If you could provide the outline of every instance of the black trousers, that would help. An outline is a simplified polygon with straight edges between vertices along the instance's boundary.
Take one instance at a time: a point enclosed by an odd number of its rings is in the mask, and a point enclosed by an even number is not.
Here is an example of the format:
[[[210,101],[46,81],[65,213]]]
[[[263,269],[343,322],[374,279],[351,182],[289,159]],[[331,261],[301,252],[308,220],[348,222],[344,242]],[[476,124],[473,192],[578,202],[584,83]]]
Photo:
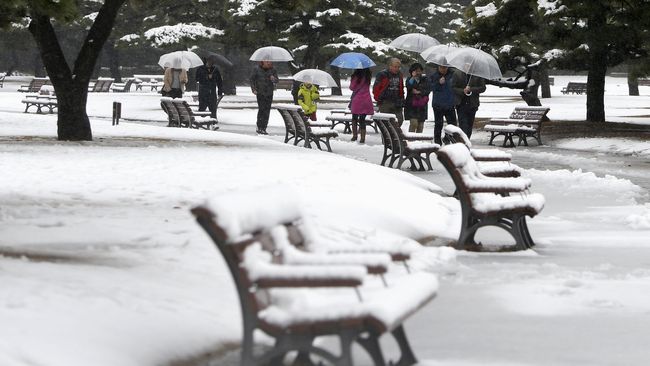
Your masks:
[[[438,107],[433,107],[435,125],[434,130],[434,139],[436,143],[440,143],[442,140],[443,123],[445,119],[448,124],[457,125],[456,111],[453,107],[446,109]]]
[[[468,104],[462,104],[457,106],[457,110],[459,126],[468,137],[471,137],[475,116],[478,108],[469,106]]]
[[[199,99],[199,111],[206,111],[206,107],[211,113],[211,118],[216,118],[216,105],[217,97],[216,86],[206,85],[199,85],[199,89],[198,93]]]
[[[257,94],[258,111],[257,118],[257,129],[265,131],[268,125],[270,112],[273,98],[273,95],[265,95]]]
[[[182,89],[172,88],[168,93],[168,97],[175,98],[182,98]]]

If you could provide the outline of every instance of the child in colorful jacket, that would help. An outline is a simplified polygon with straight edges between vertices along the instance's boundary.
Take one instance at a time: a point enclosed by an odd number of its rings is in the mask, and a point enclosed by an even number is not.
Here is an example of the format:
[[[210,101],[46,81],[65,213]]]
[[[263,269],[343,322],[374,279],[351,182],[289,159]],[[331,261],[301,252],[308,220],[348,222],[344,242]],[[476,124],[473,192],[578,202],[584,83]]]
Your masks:
[[[317,107],[316,102],[320,100],[320,95],[317,86],[313,84],[305,82],[300,87],[298,91],[297,97],[298,103],[302,108],[306,116],[307,116],[313,121],[317,121],[316,113]]]

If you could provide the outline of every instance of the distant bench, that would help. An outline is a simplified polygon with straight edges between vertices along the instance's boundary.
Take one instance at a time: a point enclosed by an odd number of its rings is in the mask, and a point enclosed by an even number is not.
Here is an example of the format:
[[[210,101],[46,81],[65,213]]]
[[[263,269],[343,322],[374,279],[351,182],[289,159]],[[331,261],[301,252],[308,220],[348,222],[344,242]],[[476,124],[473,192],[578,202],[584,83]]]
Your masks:
[[[17,90],[20,92],[31,93],[35,93],[39,92],[39,91],[43,85],[49,84],[50,82],[49,78],[34,78],[30,81],[30,85],[21,85],[19,89]]]
[[[546,107],[516,107],[508,119],[492,119],[484,126],[484,130],[491,133],[489,145],[492,145],[495,138],[499,136],[504,136],[503,147],[516,147],[512,138],[516,135],[519,139],[517,145],[523,144],[528,147],[527,137],[534,137],[540,146],[542,144],[541,137],[541,130],[543,121],[550,108]]]
[[[574,93],[579,95],[585,93],[587,90],[587,83],[579,82],[569,82],[566,87],[565,87],[560,91],[564,94]]]
[[[278,78],[278,82],[275,84],[275,88],[278,89],[292,90],[293,89],[294,79],[292,78]]]
[[[2,88],[5,80],[6,74],[0,74],[0,88]]]
[[[324,118],[332,123],[331,128],[334,129],[336,125],[341,124],[344,126],[343,134],[348,134],[352,132],[351,128],[352,118],[352,112],[348,109],[334,109],[330,111],[330,115],[329,115]],[[377,125],[373,124],[372,115],[366,117],[364,124],[374,129],[375,133],[378,133]]]
[[[650,79],[638,79],[638,85],[641,86],[650,86]]]
[[[48,109],[49,113],[53,113],[58,106],[57,100],[55,96],[45,95],[27,95],[21,102],[25,104],[25,108],[24,113],[27,113],[30,107],[36,107],[36,113],[42,114],[45,107]]]

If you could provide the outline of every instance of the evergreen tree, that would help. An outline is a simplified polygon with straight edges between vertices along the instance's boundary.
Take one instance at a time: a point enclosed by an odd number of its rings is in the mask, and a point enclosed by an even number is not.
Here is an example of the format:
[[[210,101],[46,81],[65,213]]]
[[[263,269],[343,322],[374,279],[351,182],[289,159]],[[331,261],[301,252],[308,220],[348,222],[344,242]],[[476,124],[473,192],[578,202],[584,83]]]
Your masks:
[[[59,37],[52,23],[69,23],[79,18],[79,9],[80,1],[70,0],[47,1],[5,0],[0,7],[0,27],[6,27],[28,15],[30,19],[28,28],[36,43],[45,67],[56,92],[58,103],[58,119],[57,123],[59,140],[92,140],[92,134],[86,110],[86,106],[89,81],[99,55],[113,27],[119,9],[126,0],[105,0],[99,9],[81,44],[71,67],[66,60]]]

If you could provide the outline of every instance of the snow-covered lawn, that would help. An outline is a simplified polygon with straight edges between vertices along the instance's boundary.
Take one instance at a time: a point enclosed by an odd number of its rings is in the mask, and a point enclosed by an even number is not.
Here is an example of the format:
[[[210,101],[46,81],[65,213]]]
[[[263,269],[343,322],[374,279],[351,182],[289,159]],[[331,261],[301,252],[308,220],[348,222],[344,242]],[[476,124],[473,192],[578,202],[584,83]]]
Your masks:
[[[382,151],[376,134],[369,134],[367,145],[352,144],[344,134],[333,145],[334,154],[283,145],[278,113],[272,112],[272,137],[253,137],[255,109],[221,109],[219,132],[163,128],[165,117],[153,93],[92,94],[89,105],[94,137],[93,142],[69,143],[56,141],[56,116],[23,114],[22,94],[1,90],[0,95],[0,319],[0,365],[75,365],[122,366],[165,365],[234,349],[240,339],[239,305],[231,278],[218,252],[187,211],[214,195],[272,186],[286,186],[302,201],[305,214],[328,235],[352,235],[372,241],[400,237],[431,242],[414,258],[414,267],[439,274],[441,285],[439,296],[405,324],[417,355],[431,365],[641,365],[650,362],[644,346],[650,323],[650,271],[647,264],[650,257],[649,141],[617,139],[584,139],[551,141],[547,146],[512,149],[513,159],[533,182],[532,190],[546,196],[546,208],[528,223],[538,247],[530,251],[507,254],[471,254],[435,246],[456,237],[460,219],[458,202],[442,193],[453,191],[450,179],[437,163],[435,171],[413,174],[377,166]],[[642,97],[626,97],[624,79],[608,78],[606,103],[612,120],[648,123],[649,88],[642,88]],[[584,117],[584,96],[561,96],[558,90],[574,77],[556,77],[549,118],[580,120]],[[484,97],[478,116],[506,116],[521,101],[510,98],[517,92],[491,88]],[[109,124],[111,101],[122,101],[124,118],[157,122]],[[216,365],[236,363],[236,354],[231,353],[210,363]],[[244,89],[230,104],[253,99]],[[485,145],[486,134],[479,132],[472,138],[477,145]],[[485,232],[486,239],[498,238],[497,233]]]

